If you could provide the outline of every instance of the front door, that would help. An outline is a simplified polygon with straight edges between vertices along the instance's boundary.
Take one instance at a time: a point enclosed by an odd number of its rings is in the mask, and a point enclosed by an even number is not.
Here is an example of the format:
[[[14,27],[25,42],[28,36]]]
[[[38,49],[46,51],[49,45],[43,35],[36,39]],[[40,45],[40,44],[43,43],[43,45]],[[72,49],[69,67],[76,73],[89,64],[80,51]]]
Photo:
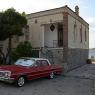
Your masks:
[[[63,46],[63,24],[59,23],[58,26],[58,46],[61,47]]]

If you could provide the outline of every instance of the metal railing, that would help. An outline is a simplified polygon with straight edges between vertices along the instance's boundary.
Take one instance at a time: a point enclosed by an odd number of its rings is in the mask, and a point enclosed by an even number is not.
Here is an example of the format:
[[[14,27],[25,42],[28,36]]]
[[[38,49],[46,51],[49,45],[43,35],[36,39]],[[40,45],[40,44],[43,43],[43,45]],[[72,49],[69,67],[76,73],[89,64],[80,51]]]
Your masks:
[[[53,40],[53,47],[63,47],[63,40]]]

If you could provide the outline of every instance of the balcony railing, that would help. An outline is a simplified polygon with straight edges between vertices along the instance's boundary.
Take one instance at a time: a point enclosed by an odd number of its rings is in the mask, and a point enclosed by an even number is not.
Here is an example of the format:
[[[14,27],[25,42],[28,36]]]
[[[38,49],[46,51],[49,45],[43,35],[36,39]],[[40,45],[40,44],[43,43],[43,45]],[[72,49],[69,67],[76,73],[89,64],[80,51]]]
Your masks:
[[[63,40],[53,40],[53,47],[63,47]]]

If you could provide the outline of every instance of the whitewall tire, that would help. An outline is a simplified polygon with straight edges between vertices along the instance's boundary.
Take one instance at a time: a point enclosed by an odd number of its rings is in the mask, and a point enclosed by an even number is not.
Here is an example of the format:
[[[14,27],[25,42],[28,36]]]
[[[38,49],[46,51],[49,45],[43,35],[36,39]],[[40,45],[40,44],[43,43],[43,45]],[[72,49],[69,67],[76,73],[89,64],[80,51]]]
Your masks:
[[[21,78],[20,76],[16,82],[16,84],[19,88],[20,87],[24,86],[25,82],[25,79],[22,75]]]
[[[49,76],[50,79],[53,79],[54,77],[54,72],[51,72]]]

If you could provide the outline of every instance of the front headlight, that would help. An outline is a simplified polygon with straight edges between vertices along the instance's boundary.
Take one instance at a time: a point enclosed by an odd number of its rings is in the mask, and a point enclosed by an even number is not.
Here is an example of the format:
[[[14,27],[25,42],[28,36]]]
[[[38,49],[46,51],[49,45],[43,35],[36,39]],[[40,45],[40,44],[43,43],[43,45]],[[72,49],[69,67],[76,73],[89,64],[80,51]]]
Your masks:
[[[5,71],[4,73],[4,77],[10,77],[11,76],[11,72],[9,71]]]
[[[0,77],[7,78],[9,78],[11,76],[11,72],[9,71],[0,71]]]

